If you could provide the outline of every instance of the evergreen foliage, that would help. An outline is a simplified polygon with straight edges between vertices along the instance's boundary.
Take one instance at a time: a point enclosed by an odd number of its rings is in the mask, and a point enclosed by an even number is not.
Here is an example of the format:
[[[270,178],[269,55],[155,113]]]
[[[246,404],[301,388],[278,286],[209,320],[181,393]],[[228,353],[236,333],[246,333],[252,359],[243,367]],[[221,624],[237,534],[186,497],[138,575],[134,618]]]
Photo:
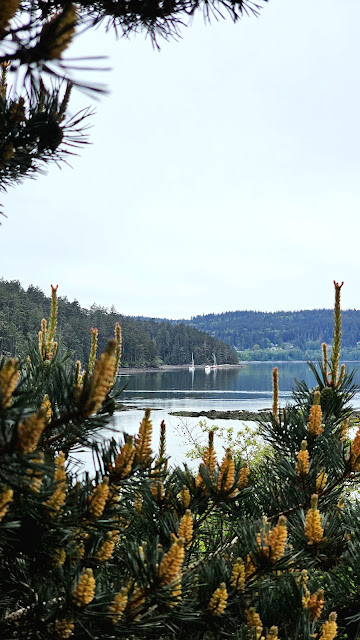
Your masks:
[[[261,464],[249,469],[241,459],[234,461],[229,449],[219,465],[216,458],[212,431],[198,471],[172,467],[166,455],[166,429],[163,423],[158,453],[153,451],[151,413],[147,409],[135,439],[123,433],[106,441],[92,436],[110,422],[117,393],[113,383],[122,340],[119,327],[101,357],[95,359],[96,338],[86,371],[61,356],[56,346],[56,291],[53,287],[49,324],[42,320],[38,343],[23,363],[13,358],[1,362],[0,374],[0,637],[5,640],[62,639],[189,638],[205,639],[234,637],[243,640],[329,640],[358,637],[360,568],[359,503],[355,493],[360,473],[360,430],[351,438],[351,400],[356,390],[350,373],[338,365],[341,329],[340,286],[336,284],[335,323],[332,358],[327,358],[327,346],[313,389],[298,383],[293,405],[280,412],[277,403],[277,371],[275,375],[272,419],[261,423],[262,436],[269,447]],[[85,446],[92,448],[96,467],[94,474],[82,473],[76,462],[77,451]]]
[[[226,342],[241,352],[241,359],[260,360],[316,359],[321,357],[321,344],[325,342],[330,343],[332,334],[333,314],[331,310],[325,309],[267,312],[249,311],[238,311],[196,316],[189,320],[180,320]],[[355,309],[342,311],[343,326],[342,345],[342,359],[356,360],[360,359],[360,311]]]
[[[113,308],[110,310],[93,304],[90,310],[81,308],[76,300],[70,303],[66,298],[58,298],[58,330],[63,353],[70,349],[80,361],[86,361],[90,349],[91,327],[97,326],[99,334],[99,350],[106,349],[106,337],[112,334],[116,321],[121,324],[124,338],[122,350],[122,367],[155,367],[161,364],[178,365],[189,364],[193,352],[196,364],[211,362],[214,351],[219,364],[225,363],[236,364],[238,359],[233,349],[226,344],[194,328],[181,324],[174,326],[169,322],[142,321],[122,316]],[[38,287],[30,286],[25,292],[18,281],[8,282],[0,279],[0,354],[4,351],[12,355],[26,352],[28,341],[34,334],[47,311],[49,300]]]
[[[63,89],[59,84],[51,90],[46,90],[43,84],[36,88],[32,87],[31,91],[24,91],[22,95],[13,95],[8,91],[6,82],[8,74],[7,66],[3,64],[0,83],[0,188],[4,190],[15,183],[20,183],[25,176],[33,177],[38,173],[43,173],[43,167],[51,161],[58,163],[74,153],[73,149],[86,143],[87,136],[84,121],[91,114],[87,108],[73,117],[67,117],[66,113],[71,91],[71,86],[68,82]]]

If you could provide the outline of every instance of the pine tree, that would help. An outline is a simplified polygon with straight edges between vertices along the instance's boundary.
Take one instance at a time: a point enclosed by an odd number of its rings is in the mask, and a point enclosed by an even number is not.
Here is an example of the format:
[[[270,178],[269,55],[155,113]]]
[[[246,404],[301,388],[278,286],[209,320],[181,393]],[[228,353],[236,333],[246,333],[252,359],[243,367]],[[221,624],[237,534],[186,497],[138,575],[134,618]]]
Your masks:
[[[293,404],[279,411],[277,386],[282,374],[275,371],[273,413],[261,422],[261,433],[268,446],[262,461],[252,468],[226,451],[223,460],[217,462],[212,432],[198,471],[172,466],[166,454],[166,426],[162,424],[158,453],[153,451],[151,412],[146,410],[137,435],[101,438],[98,432],[111,421],[118,394],[115,383],[121,348],[121,332],[118,326],[104,353],[96,358],[97,334],[93,330],[91,353],[86,367],[61,356],[56,343],[57,290],[53,287],[49,322],[42,321],[37,343],[23,363],[11,357],[0,365],[0,635],[3,640],[62,639],[188,638],[206,640],[232,637],[241,640],[327,640],[358,637],[360,569],[360,512],[356,491],[360,468],[360,432],[352,417],[353,375],[339,365],[341,326],[340,303],[341,286],[335,283],[335,324],[331,359],[325,344],[319,370],[314,367],[315,387],[310,389],[303,383],[296,383]],[[85,447],[91,448],[95,462],[95,474],[83,473],[77,462],[77,452]]]
[[[0,90],[0,187],[4,192],[8,187],[22,182],[25,177],[34,177],[38,174],[44,173],[44,167],[50,162],[57,162],[65,161],[69,156],[74,155],[74,150],[87,143],[87,128],[86,121],[92,112],[86,108],[71,118],[66,115],[72,86],[70,83],[57,83],[55,87],[47,89],[41,81],[37,86],[33,84],[29,88],[24,87],[20,94],[14,94],[11,85],[8,87],[9,75],[9,63],[2,63],[1,67]]]

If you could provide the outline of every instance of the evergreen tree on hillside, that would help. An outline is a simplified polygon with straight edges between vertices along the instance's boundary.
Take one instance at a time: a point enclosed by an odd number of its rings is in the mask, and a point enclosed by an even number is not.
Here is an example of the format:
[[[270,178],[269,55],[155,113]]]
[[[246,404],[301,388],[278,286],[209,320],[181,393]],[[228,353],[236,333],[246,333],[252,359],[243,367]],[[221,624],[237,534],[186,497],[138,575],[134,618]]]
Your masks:
[[[122,367],[157,367],[161,364],[183,365],[190,363],[192,351],[197,365],[212,361],[212,353],[216,353],[219,364],[227,363],[236,364],[238,359],[235,353],[227,344],[193,328],[182,324],[174,326],[169,322],[159,323],[153,320],[138,320],[118,314],[114,308],[110,310],[93,304],[89,310],[81,308],[76,300],[71,303],[65,298],[58,298],[58,328],[60,339],[60,347],[63,352],[72,351],[75,357],[81,360],[86,359],[90,346],[90,328],[96,326],[99,333],[99,349],[104,350],[106,346],[106,336],[110,335],[116,322],[121,323],[124,339],[122,358]],[[20,354],[26,351],[29,337],[33,336],[49,304],[49,300],[40,289],[30,286],[25,292],[18,281],[8,282],[0,279],[0,355],[4,352],[10,355]]]
[[[278,370],[273,371],[274,394],[271,419],[261,424],[263,438],[270,446],[262,463],[253,468],[241,460],[235,462],[229,449],[218,463],[212,432],[198,471],[173,467],[166,454],[166,428],[162,423],[159,446],[153,451],[151,415],[147,409],[135,438],[122,434],[107,440],[93,437],[111,420],[117,394],[113,384],[121,350],[121,327],[97,359],[97,331],[91,331],[91,350],[85,369],[60,356],[56,343],[57,294],[53,287],[49,322],[42,320],[38,341],[23,362],[11,358],[0,363],[0,636],[5,640],[87,639],[213,639],[234,637],[240,640],[334,640],[358,638],[360,569],[360,507],[356,492],[360,469],[360,430],[352,419],[351,400],[355,392],[351,373],[339,365],[341,328],[340,285],[335,284],[335,303],[333,349],[330,357],[325,343],[320,369],[314,369],[314,388],[298,383],[294,393],[294,405],[278,410]],[[96,471],[83,473],[77,463],[77,451],[85,447],[92,449]]]
[[[203,315],[194,317],[185,323],[208,333],[216,338],[224,341],[241,352],[241,359],[246,351],[250,352],[250,359],[317,359],[321,354],[321,343],[331,341],[332,329],[332,311],[328,309],[316,309],[312,310],[267,312],[251,311],[237,311]],[[343,312],[343,353],[345,359],[360,359],[360,310],[351,309]]]

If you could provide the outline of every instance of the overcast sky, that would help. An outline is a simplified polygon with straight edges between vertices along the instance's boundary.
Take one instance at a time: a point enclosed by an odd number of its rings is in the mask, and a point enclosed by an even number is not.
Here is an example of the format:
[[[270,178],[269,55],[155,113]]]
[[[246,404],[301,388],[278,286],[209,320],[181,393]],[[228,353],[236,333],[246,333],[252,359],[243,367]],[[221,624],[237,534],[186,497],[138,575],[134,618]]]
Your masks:
[[[59,284],[59,293],[87,307],[94,302],[107,307],[113,305],[123,314],[180,318],[205,313],[242,309],[271,310],[331,307],[333,303],[333,279],[344,281],[343,308],[360,308],[360,128],[360,71],[360,0],[270,0],[258,18],[246,17],[234,25],[227,19],[206,26],[200,16],[183,32],[181,41],[163,42],[159,53],[143,35],[120,40],[99,30],[79,37],[67,56],[106,54],[112,71],[100,75],[111,91],[98,102],[90,136],[92,144],[61,171],[54,165],[46,176],[24,183],[1,198],[8,216],[0,227],[1,275],[6,279],[17,279],[26,287],[31,283],[50,293],[50,283]],[[72,114],[92,101],[78,91],[70,105]],[[77,77],[100,79],[98,75],[77,73]]]

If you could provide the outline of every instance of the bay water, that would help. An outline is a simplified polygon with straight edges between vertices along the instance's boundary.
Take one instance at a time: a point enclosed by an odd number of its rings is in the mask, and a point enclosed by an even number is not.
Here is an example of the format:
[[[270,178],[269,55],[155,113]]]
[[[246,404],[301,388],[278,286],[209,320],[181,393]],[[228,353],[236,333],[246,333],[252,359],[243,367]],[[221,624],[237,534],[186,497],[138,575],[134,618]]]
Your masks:
[[[181,464],[187,460],[187,454],[194,441],[204,444],[207,439],[199,422],[205,419],[196,417],[181,417],[170,414],[176,411],[211,411],[245,410],[254,411],[270,408],[272,404],[272,368],[277,365],[279,373],[279,405],[284,406],[291,401],[295,378],[306,381],[310,388],[317,384],[308,364],[303,362],[252,362],[240,367],[219,368],[207,374],[203,368],[196,368],[194,372],[184,369],[163,370],[124,374],[118,377],[118,384],[124,388],[119,400],[128,410],[115,413],[109,430],[104,430],[104,436],[115,435],[124,432],[131,434],[137,433],[145,408],[150,407],[153,426],[153,449],[157,450],[161,421],[165,420],[167,431],[167,454],[171,456],[171,464]],[[254,429],[255,423],[232,420],[212,420],[205,418],[207,425],[227,429],[231,427],[236,432],[249,428]],[[216,447],[219,454],[223,451],[224,443],[217,437]],[[82,456],[86,466],[90,465],[90,457],[85,451]],[[354,397],[354,408],[360,407],[360,393]],[[347,363],[347,370],[355,368],[360,363]],[[358,371],[354,380],[360,384],[360,376]]]

